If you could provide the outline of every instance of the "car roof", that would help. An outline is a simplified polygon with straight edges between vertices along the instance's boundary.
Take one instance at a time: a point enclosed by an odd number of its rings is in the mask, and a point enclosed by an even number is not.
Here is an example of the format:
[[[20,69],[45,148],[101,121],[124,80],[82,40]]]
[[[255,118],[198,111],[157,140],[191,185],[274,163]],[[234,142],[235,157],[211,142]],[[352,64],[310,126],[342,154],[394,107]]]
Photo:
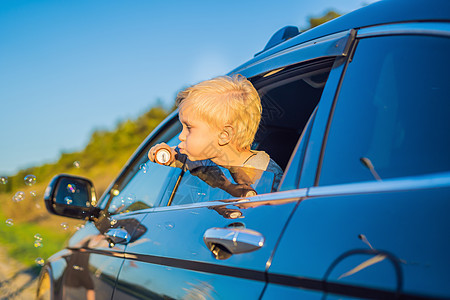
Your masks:
[[[450,0],[381,0],[330,21],[300,34],[274,47],[260,53],[254,58],[235,69],[232,73],[271,55],[278,52],[299,44],[313,40],[324,36],[351,29],[356,29],[378,25],[407,22],[450,22]]]

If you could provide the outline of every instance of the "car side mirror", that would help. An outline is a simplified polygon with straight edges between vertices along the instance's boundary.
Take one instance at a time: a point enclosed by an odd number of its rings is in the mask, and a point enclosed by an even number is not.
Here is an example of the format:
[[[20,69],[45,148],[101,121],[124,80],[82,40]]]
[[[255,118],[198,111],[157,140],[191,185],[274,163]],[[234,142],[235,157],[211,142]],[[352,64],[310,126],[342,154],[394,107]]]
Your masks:
[[[100,209],[96,207],[97,203],[97,200],[93,183],[88,179],[76,176],[65,174],[61,174],[56,176],[55,176],[45,190],[44,199],[47,210],[53,214],[78,219],[92,219],[98,217]]]

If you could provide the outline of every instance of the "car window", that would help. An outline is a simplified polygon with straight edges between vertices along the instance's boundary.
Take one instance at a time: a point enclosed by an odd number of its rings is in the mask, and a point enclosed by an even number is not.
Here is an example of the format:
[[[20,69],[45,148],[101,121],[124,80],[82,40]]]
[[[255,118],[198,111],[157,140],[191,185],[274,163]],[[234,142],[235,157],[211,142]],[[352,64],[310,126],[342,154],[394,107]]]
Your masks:
[[[285,170],[294,149],[308,121],[319,101],[328,78],[334,59],[321,60],[292,67],[270,76],[254,79],[254,85],[260,95],[263,109],[261,123],[255,138],[253,148],[257,150],[262,150],[268,153],[275,162],[284,170]]]
[[[252,168],[234,168],[228,169],[215,165],[200,167],[191,171],[187,170],[183,177],[172,201],[170,205],[178,205],[195,203],[208,201],[228,199],[235,197],[244,197],[253,196],[257,194],[261,194],[270,193],[274,185],[278,184],[276,177],[274,172],[267,171],[263,172]]]
[[[302,171],[303,166],[306,147],[308,143],[317,109],[316,109],[311,116],[301,136],[294,152],[296,153],[292,157],[282,181],[280,184],[279,191],[283,191],[290,190],[298,188],[299,184],[300,175]]]
[[[154,163],[148,161],[147,154],[150,147],[162,141],[167,141],[167,145],[174,146],[178,143],[178,137],[181,126],[179,122],[176,123],[167,128],[163,134],[147,145],[133,162],[127,173],[122,175],[118,182],[120,182],[109,192],[112,196],[108,209],[108,213],[115,214],[144,209],[154,207],[160,205],[164,198],[169,198],[171,193],[170,186],[174,186],[177,179],[181,172],[180,169],[167,167]]]
[[[319,185],[325,185],[376,180],[446,171],[450,170],[450,147],[449,134],[450,96],[448,82],[448,70],[450,66],[450,38],[415,36],[391,36],[363,39],[359,42],[352,61],[348,66],[337,101],[325,149],[320,177]]]
[[[255,181],[251,182],[246,188],[235,173],[242,173],[247,174],[252,171],[245,168],[236,168],[231,170],[207,163],[201,168],[193,169],[187,167],[178,186],[170,205],[177,205],[225,199],[270,193],[277,191],[284,171],[303,130],[319,101],[333,63],[335,59],[327,59],[288,68],[285,70],[279,71],[274,75],[270,72],[257,78],[252,78],[253,84],[260,94],[263,110],[261,123],[252,147],[253,150],[266,152],[278,166],[269,168],[264,172],[260,171]],[[294,169],[301,168],[300,157],[290,168],[292,172],[290,178],[293,183],[284,185],[284,190],[296,188],[298,172]],[[296,151],[304,151],[304,146]],[[249,187],[253,192],[247,194]]]

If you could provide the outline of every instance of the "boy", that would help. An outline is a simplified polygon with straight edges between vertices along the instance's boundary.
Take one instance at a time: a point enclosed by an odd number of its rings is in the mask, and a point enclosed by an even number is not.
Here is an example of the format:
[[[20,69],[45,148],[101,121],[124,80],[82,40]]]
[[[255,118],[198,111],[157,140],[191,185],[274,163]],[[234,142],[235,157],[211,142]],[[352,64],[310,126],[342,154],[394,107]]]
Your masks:
[[[177,97],[176,103],[179,109],[179,118],[183,128],[179,137],[180,141],[179,145],[171,149],[174,159],[166,164],[175,167],[190,169],[191,174],[199,177],[213,187],[220,187],[234,196],[247,196],[257,194],[249,192],[250,185],[256,181],[264,171],[274,172],[274,183],[271,191],[276,190],[283,173],[280,167],[263,151],[255,151],[250,149],[260,122],[262,110],[261,101],[257,92],[249,80],[241,75],[234,75],[233,77],[225,76],[203,81],[180,92]],[[237,185],[231,184],[216,166],[221,166],[228,169]],[[155,162],[155,153],[162,147],[169,147],[165,144],[158,144],[150,149],[148,156],[151,161]],[[244,192],[240,191],[243,186]]]

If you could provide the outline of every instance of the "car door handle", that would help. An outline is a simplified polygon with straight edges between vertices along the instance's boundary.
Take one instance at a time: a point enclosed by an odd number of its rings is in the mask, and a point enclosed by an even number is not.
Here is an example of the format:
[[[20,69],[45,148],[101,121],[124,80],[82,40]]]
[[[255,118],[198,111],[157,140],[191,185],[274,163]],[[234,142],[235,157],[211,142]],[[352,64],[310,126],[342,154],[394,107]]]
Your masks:
[[[264,245],[264,236],[260,233],[256,231],[244,228],[209,228],[204,234],[203,238],[205,243],[210,250],[215,254],[213,250],[218,246],[222,248],[232,254],[236,254],[250,252],[256,250],[260,248]]]
[[[114,229],[109,229],[104,235],[108,241],[114,245],[115,244],[126,244],[130,242],[131,238],[131,236],[125,229],[121,228],[112,228]]]

